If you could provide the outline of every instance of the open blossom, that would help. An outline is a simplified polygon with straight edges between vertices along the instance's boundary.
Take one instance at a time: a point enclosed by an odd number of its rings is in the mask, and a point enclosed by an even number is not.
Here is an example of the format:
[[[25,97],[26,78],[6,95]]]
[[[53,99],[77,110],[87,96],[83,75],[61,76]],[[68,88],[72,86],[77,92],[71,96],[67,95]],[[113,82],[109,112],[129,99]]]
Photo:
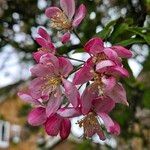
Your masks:
[[[62,37],[61,39],[63,43],[65,43],[69,41],[70,37],[70,32],[72,29],[77,27],[81,22],[84,18],[86,13],[86,9],[84,5],[82,3],[76,11],[75,8],[75,1],[73,0],[60,0],[60,3],[61,9],[57,8],[59,7],[50,7],[46,9],[45,13],[47,17],[51,19],[51,27],[57,29],[57,30],[61,30],[65,31],[65,33]]]
[[[126,97],[126,93],[121,83],[118,83],[117,80],[118,76],[126,77],[129,75],[128,74],[127,70],[123,68],[123,66],[121,62],[121,57],[127,57],[127,58],[132,56],[132,53],[128,50],[123,47],[119,46],[109,47],[110,48],[105,48],[103,42],[100,38],[92,38],[85,46],[85,51],[89,53],[91,56],[81,69],[75,74],[74,80],[74,84],[78,85],[79,84],[83,84],[89,81],[92,81],[90,85],[86,88],[83,94],[86,98],[85,99],[82,95],[81,101],[86,101],[86,102],[90,107],[92,99],[94,98],[98,98],[102,96],[108,96],[118,103],[122,103],[128,105],[127,99]],[[88,101],[85,100],[88,99]]]
[[[108,97],[101,97],[98,99],[93,99],[91,104],[90,107],[89,111],[86,111],[85,113],[86,107],[89,107],[87,103],[84,100],[84,104],[82,101],[81,104],[81,111],[84,115],[83,119],[79,120],[77,124],[79,124],[79,127],[83,127],[84,132],[84,136],[86,139],[86,137],[90,138],[95,134],[97,134],[101,140],[105,140],[106,139],[105,134],[103,130],[103,126],[105,127],[107,132],[113,134],[118,135],[120,132],[120,128],[118,124],[110,118],[109,113],[115,106],[115,102],[111,99]],[[88,103],[88,96],[86,100]],[[103,121],[102,123],[100,119],[104,120]]]
[[[61,57],[58,58],[52,54],[46,54],[41,57],[39,64],[35,65],[31,70],[32,75],[36,77],[36,78],[32,80],[30,84],[29,89],[32,93],[33,96],[37,99],[41,98],[45,100],[45,102],[47,102],[46,112],[47,116],[49,116],[57,111],[61,104],[63,99],[63,92],[62,88],[66,89],[65,90],[64,93],[70,103],[75,107],[79,106],[78,105],[79,97],[79,93],[76,87],[70,81],[66,80],[66,77],[68,77],[69,73],[72,71],[73,67],[69,60],[65,58]]]
[[[35,39],[37,43],[41,46],[38,50],[37,52],[33,53],[33,56],[36,61],[39,62],[41,56],[45,54],[50,53],[55,54],[56,50],[56,49],[53,43],[52,42],[50,37],[47,31],[44,29],[40,27],[38,30],[39,37],[38,37]]]

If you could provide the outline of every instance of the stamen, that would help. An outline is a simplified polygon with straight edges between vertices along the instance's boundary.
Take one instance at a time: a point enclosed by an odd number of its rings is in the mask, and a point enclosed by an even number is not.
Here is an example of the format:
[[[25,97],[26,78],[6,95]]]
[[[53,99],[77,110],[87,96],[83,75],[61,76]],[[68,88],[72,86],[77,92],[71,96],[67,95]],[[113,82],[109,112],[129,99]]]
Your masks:
[[[101,126],[96,115],[95,114],[91,112],[92,113],[90,113],[85,117],[83,119],[79,121],[77,121],[77,123],[81,129],[82,126],[84,130],[84,136],[86,137],[87,136],[88,138],[91,133],[91,136],[93,132],[93,135],[96,131],[101,130]]]
[[[44,51],[46,52],[50,49],[42,47],[37,49],[39,50],[37,51]]]
[[[51,92],[56,90],[56,88],[60,85],[61,81],[59,77],[51,77],[47,76],[42,79],[45,81],[43,86],[42,89],[45,90],[51,89]]]
[[[68,30],[72,29],[71,28],[71,23],[69,19],[68,19],[64,13],[65,12],[58,12],[51,20],[51,27],[59,30],[65,30],[63,29]]]

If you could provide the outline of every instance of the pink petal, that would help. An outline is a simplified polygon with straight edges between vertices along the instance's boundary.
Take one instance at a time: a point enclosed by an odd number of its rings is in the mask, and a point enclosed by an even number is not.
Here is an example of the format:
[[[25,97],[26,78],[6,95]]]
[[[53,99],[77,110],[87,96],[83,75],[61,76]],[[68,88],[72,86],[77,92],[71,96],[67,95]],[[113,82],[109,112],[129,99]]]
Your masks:
[[[59,59],[59,71],[62,76],[67,77],[72,70],[73,70],[73,66],[70,61],[66,58],[62,57],[57,58]]]
[[[114,66],[116,64],[110,60],[102,60],[104,61],[100,61],[96,66],[96,71],[101,72],[101,73],[106,71],[107,72],[108,67]]]
[[[75,16],[72,24],[73,27],[77,27],[85,17],[86,13],[86,9],[85,5],[81,4],[78,9],[76,13],[75,12]]]
[[[93,78],[92,67],[88,65],[84,65],[78,72],[76,72],[74,77],[73,82],[75,85],[83,84],[89,81]]]
[[[98,135],[100,140],[104,141],[106,138],[103,131],[101,130],[97,130],[96,132]]]
[[[37,126],[41,125],[46,121],[46,117],[45,108],[41,107],[39,107],[34,109],[29,113],[28,118],[28,123],[32,125],[33,126]]]
[[[107,113],[111,112],[114,107],[115,107],[115,103],[111,98],[107,97],[101,97],[101,98],[93,100],[93,105],[97,113],[98,112],[103,112]]]
[[[51,18],[57,17],[55,16],[59,13],[63,13],[62,12],[58,7],[48,7],[45,12],[45,14],[48,18],[52,19]]]
[[[56,113],[56,112],[60,106],[62,101],[62,96],[61,98],[62,94],[60,89],[58,89],[57,92],[58,93],[52,94],[51,95],[48,102],[46,109],[46,113],[47,117],[48,117],[53,114]]]
[[[131,55],[133,55],[131,51],[121,46],[114,46],[110,48],[113,49],[116,53],[117,51],[118,56],[124,58],[129,58],[133,56]]]
[[[32,74],[32,76],[43,77],[47,76],[48,75],[52,75],[50,76],[54,75],[53,69],[52,71],[49,67],[42,64],[36,64],[38,65],[33,65],[35,66],[30,69],[30,70]]]
[[[71,20],[74,15],[75,11],[75,1],[73,0],[60,0],[60,5],[62,9],[68,18]]]
[[[128,72],[125,68],[118,66],[112,66],[114,67],[110,67],[107,69],[107,73],[111,74],[115,76],[129,77],[129,73]]]
[[[41,63],[44,65],[48,66],[51,70],[52,72],[53,70],[54,74],[58,74],[59,70],[59,59],[55,56],[53,54],[47,53],[49,54],[46,54],[42,56],[41,55],[40,62]]]
[[[117,83],[119,84],[116,84],[112,91],[110,91],[106,94],[111,98],[117,103],[122,103],[128,106],[129,105],[127,101],[126,92],[122,85],[123,84]]]
[[[63,84],[65,89],[65,94],[70,103],[76,108],[78,106],[79,102],[79,100],[80,96],[78,91],[76,87],[74,86],[76,85],[72,85],[74,84],[69,81],[65,79],[62,79]]]
[[[71,36],[70,32],[66,32],[61,38],[61,42],[64,44],[68,42],[69,42]]]
[[[113,134],[117,134],[117,136],[120,132],[120,128],[118,124],[113,122],[113,120],[105,113],[99,113],[99,115],[102,119],[104,122],[105,128],[106,126],[107,131]]]
[[[49,53],[44,55],[43,55],[40,60],[40,64],[41,63],[48,66],[52,65],[55,66],[55,69],[59,68],[59,59],[54,55]]]
[[[67,107],[69,108],[61,108],[57,111],[57,115],[58,114],[63,117],[65,118],[69,118],[76,117],[81,115],[81,113],[79,109],[76,109],[72,107]]]
[[[67,138],[69,136],[71,128],[71,123],[69,119],[64,119],[61,124],[60,133],[61,140],[62,138],[63,140]]]
[[[33,57],[36,61],[38,64],[42,55],[47,54],[43,51],[38,51],[33,53]]]
[[[40,27],[38,30],[38,34],[43,38],[49,42],[51,42],[51,39],[49,35],[46,30]]]
[[[93,38],[86,43],[84,48],[86,52],[91,53],[89,54],[97,55],[99,53],[103,52],[104,46],[104,44],[101,38],[100,38],[94,37],[96,38]]]
[[[116,83],[116,78],[112,77],[109,77],[107,78],[103,76],[102,78],[102,82],[104,85],[104,87],[103,87],[105,91],[109,92],[110,91],[113,89]]]
[[[47,45],[47,41],[44,39],[40,37],[35,39],[38,44],[43,47],[45,48],[49,47]]]
[[[33,98],[30,94],[30,93],[28,90],[27,92],[21,91],[22,92],[18,92],[18,96],[24,101],[28,103],[33,103],[31,104],[39,105],[40,103],[38,100],[34,99]]]
[[[121,66],[121,59],[119,58],[117,53],[113,50],[109,48],[105,48],[104,51],[104,52],[108,58],[109,59],[117,64]]]
[[[48,118],[45,124],[45,129],[47,134],[51,136],[57,136],[60,130],[62,119],[61,117],[57,115],[53,115],[53,116]]]
[[[38,99],[41,98],[42,94],[42,90],[41,90],[44,83],[42,79],[40,78],[42,77],[39,77],[34,79],[30,82],[29,89],[31,92],[32,96],[34,99]]]
[[[81,97],[81,100],[82,112],[84,115],[88,113],[92,107],[92,101],[96,98],[98,97],[98,91],[97,87],[93,86],[95,85],[91,85],[87,87],[84,91]]]

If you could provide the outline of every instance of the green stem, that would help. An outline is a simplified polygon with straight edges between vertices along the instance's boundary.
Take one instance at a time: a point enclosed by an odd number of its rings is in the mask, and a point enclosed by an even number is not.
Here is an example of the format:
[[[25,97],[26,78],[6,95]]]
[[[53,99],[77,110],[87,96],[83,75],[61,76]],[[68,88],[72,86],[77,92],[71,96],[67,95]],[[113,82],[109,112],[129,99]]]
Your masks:
[[[84,47],[83,41],[82,40],[78,34],[74,29],[73,31],[76,36],[77,36],[80,41],[81,45]]]

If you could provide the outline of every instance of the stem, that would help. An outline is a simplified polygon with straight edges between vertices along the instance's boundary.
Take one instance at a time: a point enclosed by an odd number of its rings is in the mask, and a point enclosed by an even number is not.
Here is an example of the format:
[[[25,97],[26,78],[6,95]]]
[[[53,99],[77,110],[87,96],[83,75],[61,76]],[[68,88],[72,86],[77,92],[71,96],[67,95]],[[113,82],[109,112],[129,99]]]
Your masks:
[[[73,31],[76,36],[77,36],[80,41],[81,45],[84,47],[83,41],[82,40],[79,36],[77,32],[74,30]]]
[[[72,60],[81,62],[85,63],[85,61],[79,59],[68,57],[70,56],[62,56],[64,57]]]
[[[81,64],[71,72],[70,75],[79,70],[83,64]]]

